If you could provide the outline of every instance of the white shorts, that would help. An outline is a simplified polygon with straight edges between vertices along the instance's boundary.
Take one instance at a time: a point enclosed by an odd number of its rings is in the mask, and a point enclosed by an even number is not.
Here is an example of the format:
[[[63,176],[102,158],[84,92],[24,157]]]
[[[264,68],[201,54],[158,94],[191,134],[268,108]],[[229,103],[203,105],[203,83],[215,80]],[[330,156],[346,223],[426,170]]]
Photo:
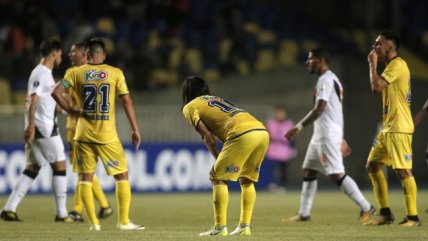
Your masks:
[[[305,169],[310,169],[318,171],[327,175],[342,173],[345,173],[345,169],[343,163],[343,157],[341,151],[341,142],[337,143],[323,143],[317,144],[310,141],[305,157],[302,168]]]
[[[63,141],[59,135],[47,138],[42,138],[34,139],[32,143],[30,144],[27,143],[25,146],[25,151],[27,159],[27,163],[36,164],[40,166],[50,163],[61,161],[65,161],[66,157],[65,152]]]

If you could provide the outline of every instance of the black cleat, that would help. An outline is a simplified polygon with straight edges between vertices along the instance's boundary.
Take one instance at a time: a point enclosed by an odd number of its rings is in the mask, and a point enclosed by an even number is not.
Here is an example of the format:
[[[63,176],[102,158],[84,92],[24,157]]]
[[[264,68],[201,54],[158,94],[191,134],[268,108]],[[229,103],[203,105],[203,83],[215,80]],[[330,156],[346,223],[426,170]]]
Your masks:
[[[21,222],[22,220],[18,218],[18,216],[16,212],[2,210],[1,214],[0,215],[1,219],[5,220],[3,221],[16,222]]]
[[[104,219],[112,215],[113,214],[113,210],[110,206],[105,208],[100,208],[99,212],[98,213],[98,218],[103,219]]]
[[[73,219],[76,222],[84,222],[84,220],[81,214],[75,211],[71,211],[70,213],[69,211],[69,217]]]
[[[72,223],[74,222],[74,219],[69,216],[63,217],[63,218],[56,216],[55,217],[54,221],[57,222]]]

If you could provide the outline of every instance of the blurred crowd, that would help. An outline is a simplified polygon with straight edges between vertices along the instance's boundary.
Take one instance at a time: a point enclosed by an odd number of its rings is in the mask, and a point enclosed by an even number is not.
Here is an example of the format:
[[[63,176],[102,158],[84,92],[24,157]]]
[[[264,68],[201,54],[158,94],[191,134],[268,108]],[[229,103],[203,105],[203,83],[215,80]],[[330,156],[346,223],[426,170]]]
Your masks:
[[[63,41],[65,54],[73,43],[96,36],[104,38],[109,52],[107,62],[124,69],[130,87],[139,90],[155,88],[177,84],[184,75],[194,74],[203,75],[206,79],[214,80],[231,73],[248,74],[254,71],[267,71],[278,65],[278,57],[283,65],[292,64],[299,58],[295,39],[313,37],[326,39],[330,37],[317,28],[310,28],[312,23],[296,8],[291,5],[286,7],[281,1],[264,1],[248,0],[244,1],[180,0],[152,0],[148,1],[130,0],[93,0],[89,1],[79,0],[0,0],[0,59],[0,77],[8,79],[13,90],[25,89],[27,78],[38,59],[38,45],[42,40],[52,36],[57,36]],[[59,77],[70,64],[65,60],[58,74]],[[317,29],[309,31],[303,32],[307,29]]]
[[[307,49],[320,43],[329,45],[333,53],[340,51],[353,52],[357,51],[353,45],[343,41],[341,37],[331,32],[329,27],[311,19],[295,1],[262,0],[150,0],[144,1],[134,0],[0,0],[0,78],[8,81],[12,90],[25,90],[29,73],[39,59],[38,46],[42,40],[55,35],[62,40],[65,54],[72,44],[95,36],[103,38],[107,45],[108,53],[107,63],[117,66],[124,70],[129,86],[136,90],[154,89],[178,84],[184,76],[192,74],[202,75],[209,80],[216,80],[231,73],[243,75],[270,70],[304,61]],[[406,11],[420,13],[403,19],[412,26],[408,31],[417,32],[424,31],[426,24],[413,21],[423,14],[427,4],[421,0],[422,9],[410,4],[404,4]],[[61,69],[54,74],[61,76],[70,64],[65,57]],[[401,0],[405,3],[410,1]],[[428,44],[428,33],[426,39]]]

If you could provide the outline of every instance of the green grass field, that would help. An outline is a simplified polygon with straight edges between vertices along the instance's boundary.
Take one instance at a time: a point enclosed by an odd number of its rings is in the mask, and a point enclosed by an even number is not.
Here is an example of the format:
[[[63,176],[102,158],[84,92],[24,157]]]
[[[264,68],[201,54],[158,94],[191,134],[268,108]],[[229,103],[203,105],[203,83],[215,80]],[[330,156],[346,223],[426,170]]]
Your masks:
[[[356,221],[359,211],[358,207],[339,191],[321,191],[317,194],[312,212],[312,222],[284,224],[279,221],[282,217],[292,215],[298,211],[300,193],[295,191],[282,194],[275,194],[259,192],[253,217],[252,237],[199,237],[198,233],[212,227],[211,193],[185,194],[142,194],[134,195],[131,206],[131,219],[135,222],[146,226],[146,231],[115,231],[116,215],[105,220],[101,220],[102,232],[90,232],[88,222],[82,223],[62,224],[53,222],[55,206],[52,195],[29,196],[24,199],[18,210],[18,214],[25,222],[17,223],[0,222],[0,240],[169,240],[201,240],[205,239],[244,240],[344,240],[428,240],[428,215],[425,211],[428,205],[428,191],[420,191],[418,195],[420,215],[423,225],[420,227],[404,228],[393,225],[377,227],[364,227]],[[239,193],[231,193],[228,215],[228,226],[230,232],[236,227],[239,217]],[[396,224],[405,215],[402,192],[398,190],[390,193],[391,206],[396,218]],[[364,192],[370,201],[374,203],[372,192]],[[6,196],[0,196],[0,203],[1,207],[6,201]],[[114,204],[114,195],[109,195],[110,202]],[[72,205],[71,194],[68,201],[68,207]]]

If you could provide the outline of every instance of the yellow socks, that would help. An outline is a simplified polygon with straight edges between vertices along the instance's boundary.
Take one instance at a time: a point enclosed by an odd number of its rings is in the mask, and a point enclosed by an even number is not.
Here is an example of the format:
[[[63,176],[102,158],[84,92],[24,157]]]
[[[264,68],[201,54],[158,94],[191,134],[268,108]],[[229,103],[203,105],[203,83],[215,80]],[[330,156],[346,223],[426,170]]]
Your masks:
[[[98,202],[100,206],[100,207],[105,208],[109,207],[109,204],[107,199],[101,187],[99,180],[96,175],[94,175],[92,183],[92,189],[94,197]]]
[[[379,172],[373,173],[369,173],[369,174],[372,184],[375,196],[379,206],[379,208],[384,208],[389,207],[388,190],[387,182],[385,178],[384,174],[382,170],[377,171]]]
[[[131,198],[131,191],[130,184],[128,180],[124,180],[120,181],[116,181],[116,195],[118,214],[118,223],[124,225],[128,224],[129,220],[129,213]]]
[[[92,183],[90,182],[84,181],[80,181],[79,184],[79,190],[82,201],[86,211],[87,216],[91,224],[95,224],[99,225],[100,224],[98,219],[96,215],[94,201],[92,189]]]
[[[415,180],[413,176],[411,176],[401,181],[404,191],[404,197],[407,213],[407,215],[412,216],[416,216],[417,214],[417,203],[416,199],[417,195],[417,188]]]
[[[75,188],[74,197],[74,206],[73,211],[75,211],[80,214],[82,214],[83,210],[83,204],[82,199],[80,193],[80,188],[79,181],[78,181]]]
[[[226,185],[221,184],[219,185],[214,185],[213,188],[213,202],[214,212],[215,226],[217,227],[221,227],[226,225],[227,214],[227,210],[229,198],[228,186]]]
[[[256,198],[256,191],[253,183],[249,184],[247,184],[241,185],[241,207],[240,222],[241,226],[242,224],[249,225],[251,221],[254,206]]]

